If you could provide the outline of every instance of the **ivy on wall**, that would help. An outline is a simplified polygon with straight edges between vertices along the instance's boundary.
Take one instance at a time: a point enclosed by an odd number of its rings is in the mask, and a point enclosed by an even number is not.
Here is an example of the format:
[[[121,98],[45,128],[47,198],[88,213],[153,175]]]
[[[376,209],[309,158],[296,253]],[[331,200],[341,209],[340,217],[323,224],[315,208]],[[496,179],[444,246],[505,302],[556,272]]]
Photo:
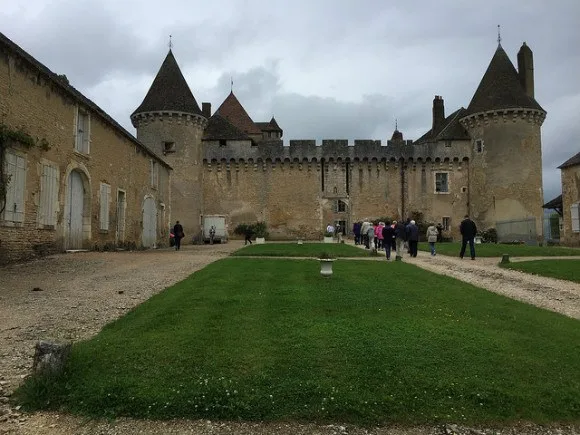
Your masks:
[[[6,173],[6,166],[5,162],[6,156],[6,150],[10,142],[17,142],[28,148],[37,147],[44,151],[50,150],[50,146],[48,142],[45,138],[34,138],[22,128],[17,129],[13,129],[2,123],[0,123],[0,213],[4,212],[8,187],[11,178]]]

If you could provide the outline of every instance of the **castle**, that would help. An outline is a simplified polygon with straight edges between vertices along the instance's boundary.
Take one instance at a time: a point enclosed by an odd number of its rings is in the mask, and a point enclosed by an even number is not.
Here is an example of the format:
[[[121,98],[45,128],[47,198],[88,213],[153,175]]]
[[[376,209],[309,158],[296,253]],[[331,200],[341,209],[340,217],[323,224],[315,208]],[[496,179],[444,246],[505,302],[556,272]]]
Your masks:
[[[415,212],[421,212],[426,220],[442,224],[445,237],[457,237],[459,222],[468,213],[481,229],[491,228],[512,222],[526,222],[526,236],[533,240],[542,238],[542,206],[541,127],[547,113],[534,98],[533,53],[524,42],[517,55],[517,71],[499,42],[497,48],[481,81],[468,105],[446,116],[443,97],[435,95],[431,129],[415,141],[405,140],[397,128],[386,144],[373,140],[355,140],[353,146],[345,140],[323,140],[320,147],[312,140],[290,140],[287,147],[282,142],[283,131],[274,118],[267,122],[254,122],[232,92],[213,114],[210,103],[203,103],[201,109],[180,70],[171,49],[167,55],[145,98],[131,116],[139,140],[155,153],[162,154],[173,170],[171,181],[171,213],[174,220],[179,219],[194,237],[200,234],[203,215],[226,215],[230,229],[241,223],[266,221],[272,239],[318,238],[328,222],[341,223],[342,228],[351,228],[353,222],[367,218],[389,217],[403,219]]]

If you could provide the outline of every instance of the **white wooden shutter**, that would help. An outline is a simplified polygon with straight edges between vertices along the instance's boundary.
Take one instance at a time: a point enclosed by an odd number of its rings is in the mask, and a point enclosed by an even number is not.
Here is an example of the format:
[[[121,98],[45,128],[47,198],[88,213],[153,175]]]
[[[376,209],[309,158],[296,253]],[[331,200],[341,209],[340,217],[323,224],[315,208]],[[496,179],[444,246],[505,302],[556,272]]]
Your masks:
[[[579,203],[575,203],[570,206],[571,215],[572,231],[575,232],[580,232],[580,205]]]
[[[100,230],[109,230],[109,208],[110,194],[111,190],[110,185],[101,182],[100,189]]]
[[[45,225],[52,226],[56,225],[56,219],[58,208],[58,177],[57,168],[51,165],[43,164],[41,182],[41,190],[40,203],[38,215],[38,221],[40,225]]]
[[[25,186],[26,164],[24,157],[13,153],[7,152],[6,155],[6,173],[9,178],[6,199],[4,218],[7,221],[18,222],[22,223],[24,220],[24,202]]]

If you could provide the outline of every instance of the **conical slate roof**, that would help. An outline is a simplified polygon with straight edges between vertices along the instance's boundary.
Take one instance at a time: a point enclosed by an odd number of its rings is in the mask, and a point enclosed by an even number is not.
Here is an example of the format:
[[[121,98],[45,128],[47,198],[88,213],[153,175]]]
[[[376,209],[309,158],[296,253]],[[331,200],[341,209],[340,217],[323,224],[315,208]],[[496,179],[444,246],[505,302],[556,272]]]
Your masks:
[[[170,49],[141,105],[134,111],[132,115],[139,113],[157,111],[178,111],[192,114],[203,115],[183,75],[171,50]]]
[[[499,45],[466,111],[465,116],[475,113],[492,110],[520,108],[533,109],[544,111],[534,98],[527,95],[521,84],[517,71],[502,47]]]
[[[262,133],[261,129],[254,123],[237,98],[232,91],[220,106],[215,113],[225,118],[237,128],[246,134],[255,135],[261,135]]]
[[[209,120],[204,132],[203,140],[250,140],[250,137],[248,136],[228,121],[228,120],[216,113]]]

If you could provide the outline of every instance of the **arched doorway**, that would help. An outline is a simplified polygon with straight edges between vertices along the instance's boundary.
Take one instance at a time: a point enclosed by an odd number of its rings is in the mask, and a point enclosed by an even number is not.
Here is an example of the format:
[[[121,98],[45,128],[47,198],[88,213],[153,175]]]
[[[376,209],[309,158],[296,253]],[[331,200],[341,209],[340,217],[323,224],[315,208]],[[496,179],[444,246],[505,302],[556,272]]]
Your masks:
[[[81,249],[83,246],[83,231],[85,204],[85,192],[84,185],[81,173],[77,171],[71,171],[68,178],[67,189],[67,197],[65,215],[66,234],[65,245],[65,249]]]
[[[143,224],[142,243],[143,247],[152,248],[156,248],[157,234],[157,209],[155,200],[151,197],[146,197],[144,202],[143,211]]]

